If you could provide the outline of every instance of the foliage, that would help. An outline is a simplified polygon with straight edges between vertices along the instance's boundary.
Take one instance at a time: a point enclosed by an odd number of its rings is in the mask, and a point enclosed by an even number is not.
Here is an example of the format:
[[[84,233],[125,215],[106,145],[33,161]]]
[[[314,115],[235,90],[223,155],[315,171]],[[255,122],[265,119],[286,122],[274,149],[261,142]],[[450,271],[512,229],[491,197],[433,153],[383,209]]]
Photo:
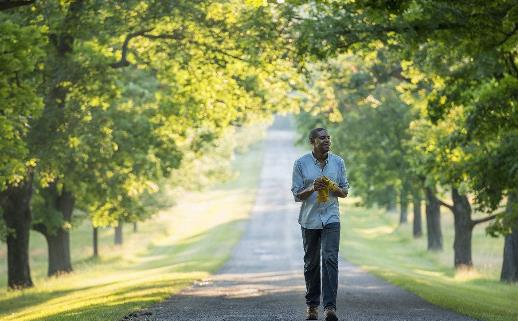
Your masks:
[[[391,64],[385,48],[380,48],[362,57],[355,55],[341,55],[328,64],[314,70],[314,77],[310,83],[309,94],[304,106],[306,113],[299,116],[299,122],[305,135],[311,128],[322,124],[329,130],[333,140],[333,150],[347,159],[347,166],[355,195],[361,196],[366,205],[392,206],[395,201],[395,190],[408,192],[414,174],[410,170],[407,158],[409,151],[406,144],[409,138],[409,126],[413,116],[411,108],[402,101],[396,88],[400,81],[388,75],[398,68],[396,64]],[[307,120],[314,117],[315,121]]]
[[[3,70],[0,74],[0,134],[1,138],[0,143],[0,190],[4,190],[7,185],[19,182],[25,174],[26,167],[34,166],[34,161],[30,156],[29,150],[26,141],[26,135],[29,130],[31,119],[38,117],[42,111],[43,101],[37,92],[39,85],[42,80],[38,74],[41,70],[41,61],[44,56],[44,52],[41,48],[45,43],[44,28],[35,26],[24,26],[13,21],[7,16],[0,13],[0,70]]]
[[[427,185],[432,183],[452,184],[464,192],[473,192],[480,210],[494,211],[506,195],[514,190],[517,159],[516,130],[516,89],[518,49],[518,7],[514,1],[501,0],[471,3],[444,1],[405,1],[385,3],[377,1],[288,1],[286,5],[295,13],[297,45],[299,53],[304,61],[314,58],[324,59],[348,52],[364,53],[373,52],[373,46],[380,43],[398,58],[403,82],[398,88],[404,101],[413,106],[420,118],[411,125],[413,138],[409,146],[416,154],[409,158],[419,175],[427,174]]]
[[[40,104],[30,105],[41,111],[41,103],[46,104],[40,117],[31,117],[29,126],[20,126],[28,137],[11,143],[22,150],[9,161],[13,164],[1,168],[16,167],[16,173],[22,176],[28,164],[22,162],[28,158],[36,169],[37,184],[42,190],[53,182],[74,194],[77,206],[90,214],[96,225],[111,225],[121,218],[131,221],[148,218],[151,212],[142,202],[144,198],[157,191],[161,179],[168,176],[174,168],[178,168],[186,156],[195,161],[211,149],[206,147],[221,141],[229,128],[254,121],[279,110],[293,108],[293,103],[285,94],[297,81],[291,65],[283,56],[285,39],[279,36],[282,24],[272,8],[234,1],[165,1],[153,2],[132,0],[123,2],[69,1],[38,2],[12,11],[11,19],[21,25],[27,25],[26,36],[14,34],[25,47],[31,49],[25,73],[35,69],[29,64],[39,60],[39,74],[43,75],[42,85],[31,87],[31,95],[22,95],[27,99],[33,96]],[[63,223],[58,211],[40,206],[39,193],[34,202],[36,221],[59,227]],[[12,117],[26,117],[19,112]]]
[[[240,174],[231,168],[232,162],[238,154],[242,154],[248,150],[250,146],[257,143],[265,135],[265,126],[260,124],[229,128],[223,136],[209,141],[200,139],[200,135],[196,133],[192,133],[186,141],[182,148],[183,154],[182,162],[178,168],[173,170],[171,174],[171,178],[175,183],[175,187],[180,190],[205,190],[217,182],[222,182],[230,179]]]
[[[232,168],[251,174],[237,177],[224,185],[218,184],[203,192],[185,193],[177,198],[178,206],[161,208],[161,214],[148,221],[139,224],[139,232],[125,235],[125,243],[117,248],[113,246],[113,231],[108,228],[99,228],[99,245],[101,256],[97,259],[91,259],[91,223],[86,221],[71,231],[71,252],[75,268],[74,273],[47,279],[46,250],[42,235],[31,234],[31,271],[39,286],[22,292],[0,289],[0,319],[21,321],[38,319],[53,320],[73,319],[83,321],[121,319],[126,315],[169,297],[197,280],[203,279],[218,269],[229,256],[233,247],[244,231],[244,222],[254,204],[254,192],[258,185],[262,160],[262,149],[257,146],[248,153],[237,156]],[[0,288],[6,284],[5,261],[5,252],[0,252]]]

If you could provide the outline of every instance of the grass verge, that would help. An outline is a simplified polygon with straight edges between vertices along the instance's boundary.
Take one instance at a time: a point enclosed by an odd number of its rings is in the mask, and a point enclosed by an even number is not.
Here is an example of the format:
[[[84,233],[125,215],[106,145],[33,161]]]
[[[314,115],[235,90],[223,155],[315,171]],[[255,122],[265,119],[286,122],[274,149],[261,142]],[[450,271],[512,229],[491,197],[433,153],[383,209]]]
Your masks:
[[[21,291],[5,291],[5,274],[1,280],[4,289],[0,290],[0,320],[6,321],[53,320],[89,320],[119,320],[125,315],[164,299],[216,271],[228,258],[232,249],[242,234],[246,220],[253,205],[261,167],[263,144],[259,143],[252,146],[247,153],[236,157],[234,169],[245,174],[205,192],[186,192],[176,199],[177,205],[160,212],[157,216],[140,224],[138,233],[125,232],[124,244],[120,247],[112,246],[113,232],[109,229],[101,230],[101,258],[91,259],[91,226],[86,223],[72,231],[71,238],[74,273],[52,278],[46,278],[46,246],[42,237],[36,233],[31,234],[31,266],[36,287]],[[5,252],[0,254],[0,262],[5,270]]]
[[[476,227],[473,241],[474,259],[476,270],[468,272],[457,272],[453,269],[452,248],[453,229],[451,218],[443,214],[443,226],[445,250],[439,254],[426,251],[426,235],[417,241],[412,238],[411,222],[405,226],[398,226],[398,215],[389,215],[381,210],[358,208],[344,203],[346,209],[342,219],[344,228],[343,230],[341,250],[345,258],[389,282],[415,293],[429,302],[480,320],[495,321],[518,321],[518,305],[516,301],[518,294],[518,285],[504,284],[498,281],[499,264],[494,264],[499,256],[501,261],[502,240],[485,237],[483,228]]]

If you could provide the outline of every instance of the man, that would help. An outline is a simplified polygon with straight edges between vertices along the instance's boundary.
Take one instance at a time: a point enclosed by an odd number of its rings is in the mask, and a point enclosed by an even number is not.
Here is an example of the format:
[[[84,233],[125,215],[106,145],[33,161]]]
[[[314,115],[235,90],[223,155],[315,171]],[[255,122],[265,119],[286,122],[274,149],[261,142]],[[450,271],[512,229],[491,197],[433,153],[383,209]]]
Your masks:
[[[296,202],[302,202],[298,221],[301,226],[304,251],[304,273],[306,285],[306,320],[318,320],[318,309],[321,293],[326,321],[337,321],[336,308],[336,299],[338,283],[338,256],[340,236],[340,226],[338,197],[345,198],[348,193],[348,184],[344,162],[342,158],[330,152],[330,137],[326,129],[322,128],[312,129],[309,135],[309,141],[312,146],[312,152],[304,155],[295,161],[293,170],[292,183],[292,191]],[[320,273],[320,255],[322,255],[322,280]],[[329,193],[328,197],[318,197],[319,193]]]

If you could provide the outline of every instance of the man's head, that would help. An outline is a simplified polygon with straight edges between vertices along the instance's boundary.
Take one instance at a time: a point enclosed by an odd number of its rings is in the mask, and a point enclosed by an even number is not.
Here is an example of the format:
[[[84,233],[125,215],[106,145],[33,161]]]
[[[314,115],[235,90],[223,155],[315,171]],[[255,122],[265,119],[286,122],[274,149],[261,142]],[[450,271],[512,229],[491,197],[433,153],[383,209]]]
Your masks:
[[[329,134],[325,128],[316,128],[312,130],[311,129],[309,136],[309,140],[313,147],[313,151],[323,154],[329,152],[331,143]]]

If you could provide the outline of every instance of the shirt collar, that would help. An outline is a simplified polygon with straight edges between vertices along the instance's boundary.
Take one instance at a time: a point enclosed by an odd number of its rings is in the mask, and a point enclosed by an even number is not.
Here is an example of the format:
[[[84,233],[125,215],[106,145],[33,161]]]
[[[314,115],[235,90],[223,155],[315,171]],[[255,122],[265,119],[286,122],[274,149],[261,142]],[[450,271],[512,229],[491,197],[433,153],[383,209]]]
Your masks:
[[[318,159],[314,156],[313,151],[310,152],[312,158],[315,165],[319,165],[320,163]],[[327,156],[324,163],[325,165],[327,164],[329,159],[329,155],[331,154],[330,150],[327,154]]]

